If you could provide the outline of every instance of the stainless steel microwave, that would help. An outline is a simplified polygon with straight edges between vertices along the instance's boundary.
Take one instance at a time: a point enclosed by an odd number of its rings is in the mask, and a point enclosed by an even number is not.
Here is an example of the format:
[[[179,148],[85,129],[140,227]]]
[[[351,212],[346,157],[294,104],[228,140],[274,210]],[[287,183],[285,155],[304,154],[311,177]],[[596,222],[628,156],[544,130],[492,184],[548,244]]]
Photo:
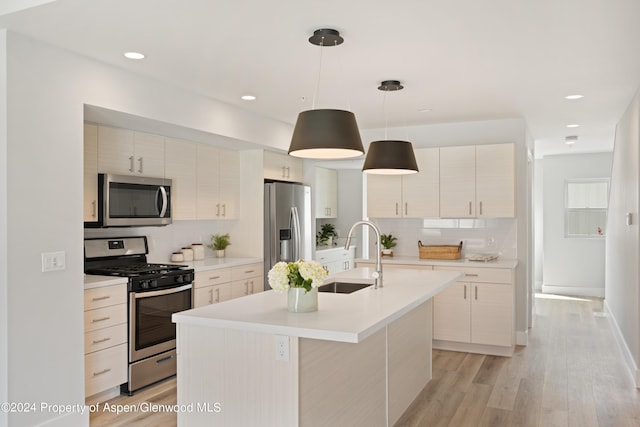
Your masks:
[[[85,223],[85,227],[124,227],[147,226],[163,226],[172,223],[171,210],[171,179],[107,174],[98,174],[98,194],[97,207],[98,221]]]

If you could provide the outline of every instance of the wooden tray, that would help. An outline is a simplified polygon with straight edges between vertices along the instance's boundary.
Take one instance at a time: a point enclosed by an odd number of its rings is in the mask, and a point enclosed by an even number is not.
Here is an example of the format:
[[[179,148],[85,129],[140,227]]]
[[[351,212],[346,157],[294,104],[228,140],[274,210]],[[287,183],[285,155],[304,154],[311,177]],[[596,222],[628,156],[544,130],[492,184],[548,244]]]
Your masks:
[[[419,255],[419,259],[432,259],[453,260],[461,258],[461,253],[463,242],[461,241],[459,245],[422,245],[421,241],[418,241]]]

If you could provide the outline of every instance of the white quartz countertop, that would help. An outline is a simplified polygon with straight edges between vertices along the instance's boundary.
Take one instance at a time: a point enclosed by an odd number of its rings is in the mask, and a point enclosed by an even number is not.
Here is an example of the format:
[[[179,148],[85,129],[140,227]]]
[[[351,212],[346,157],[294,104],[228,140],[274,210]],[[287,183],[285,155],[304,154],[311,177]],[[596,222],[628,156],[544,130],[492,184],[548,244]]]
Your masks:
[[[344,342],[358,343],[388,324],[401,317],[449,286],[462,277],[462,273],[451,271],[440,271],[401,269],[390,269],[384,273],[384,287],[380,289],[367,288],[348,294],[337,294],[320,292],[318,296],[318,311],[310,313],[290,313],[287,309],[287,295],[271,290],[174,314],[172,319],[176,323],[212,327]],[[330,278],[345,282],[364,282],[373,283],[371,276],[373,270],[369,268],[359,268],[333,274]]]
[[[495,260],[485,262],[479,261],[471,261],[465,258],[457,260],[420,259],[419,257],[397,256],[392,257],[382,257],[382,265],[388,264],[391,265],[395,264],[432,266],[467,267],[490,268],[503,268],[514,269],[518,264],[518,259],[499,258]],[[368,259],[355,259],[356,264],[361,263],[376,263],[375,257]]]
[[[239,257],[235,258],[227,257],[222,258],[206,258],[202,260],[187,262],[171,263],[186,265],[192,268],[194,268],[195,272],[212,270],[217,269],[264,262],[261,258],[243,258]],[[116,284],[127,283],[127,277],[121,277],[93,275],[85,274],[84,279],[84,289],[90,289],[99,287],[115,285]],[[151,262],[166,263],[166,261],[149,261]]]

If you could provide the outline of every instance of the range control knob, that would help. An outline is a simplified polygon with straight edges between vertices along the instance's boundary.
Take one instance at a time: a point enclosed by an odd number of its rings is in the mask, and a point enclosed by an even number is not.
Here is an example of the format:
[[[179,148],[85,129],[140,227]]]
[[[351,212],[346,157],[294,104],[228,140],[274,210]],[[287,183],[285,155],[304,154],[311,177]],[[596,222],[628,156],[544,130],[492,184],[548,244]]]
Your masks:
[[[184,281],[184,276],[182,275],[176,275],[176,283],[183,283]]]
[[[158,281],[155,279],[151,280],[150,281],[150,287],[155,288],[159,287],[158,286]]]
[[[141,288],[144,289],[148,289],[149,287],[149,281],[141,280],[139,283]]]

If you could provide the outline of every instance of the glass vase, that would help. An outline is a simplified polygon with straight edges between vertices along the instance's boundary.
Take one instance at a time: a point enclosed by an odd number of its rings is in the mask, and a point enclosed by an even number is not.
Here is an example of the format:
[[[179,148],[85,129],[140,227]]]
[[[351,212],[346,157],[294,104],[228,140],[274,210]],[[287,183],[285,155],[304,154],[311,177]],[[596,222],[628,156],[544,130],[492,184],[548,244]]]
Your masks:
[[[318,293],[317,288],[312,288],[312,290],[308,292],[303,288],[289,288],[288,293],[288,312],[298,313],[311,312],[317,311],[318,307]]]

